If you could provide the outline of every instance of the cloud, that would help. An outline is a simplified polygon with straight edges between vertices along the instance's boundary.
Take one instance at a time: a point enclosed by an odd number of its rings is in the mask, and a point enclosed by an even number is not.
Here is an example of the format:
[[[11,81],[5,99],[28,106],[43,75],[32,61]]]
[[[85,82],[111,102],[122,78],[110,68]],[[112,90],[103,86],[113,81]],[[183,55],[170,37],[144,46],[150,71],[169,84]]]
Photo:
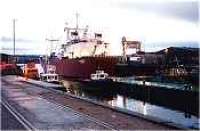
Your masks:
[[[75,14],[76,12],[80,13],[79,22],[81,27],[85,27],[85,25],[89,25],[89,31],[94,32],[101,32],[103,35],[103,40],[110,43],[113,48],[113,51],[119,54],[121,46],[120,43],[122,36],[127,36],[134,40],[138,40],[146,42],[179,41],[188,41],[195,40],[198,38],[196,26],[194,23],[198,21],[198,5],[197,1],[191,0],[189,3],[189,0],[171,0],[98,0],[68,0],[70,1],[62,0],[59,1],[55,0],[47,1],[49,0],[23,0],[19,1],[5,0],[0,5],[0,15],[2,19],[0,22],[0,48],[8,48],[13,46],[12,31],[12,19],[17,18],[16,27],[16,43],[17,47],[26,47],[32,50],[25,52],[29,53],[37,51],[48,52],[46,48],[50,43],[44,40],[47,38],[60,38],[62,42],[64,42],[66,35],[63,31],[66,22],[68,22],[70,26],[74,26],[75,20]]]
[[[172,2],[173,1],[165,2],[141,2],[128,1],[124,2],[119,2],[115,4],[118,6],[118,7],[130,10],[133,9],[137,9],[143,11],[152,13],[157,14],[162,16],[178,18],[179,19],[181,19],[195,23],[199,22],[198,21],[199,14],[198,9],[198,1],[185,1],[181,2],[176,1]]]
[[[7,48],[3,47],[0,49],[3,51],[13,51],[13,48],[9,47],[11,48]],[[16,48],[16,50],[21,51],[27,51],[32,49],[20,48]]]
[[[3,42],[12,42],[13,40],[13,38],[2,36],[4,37],[1,37],[0,41]],[[29,42],[27,43],[32,42],[34,41],[26,39],[25,39],[19,38],[14,41],[19,42]]]

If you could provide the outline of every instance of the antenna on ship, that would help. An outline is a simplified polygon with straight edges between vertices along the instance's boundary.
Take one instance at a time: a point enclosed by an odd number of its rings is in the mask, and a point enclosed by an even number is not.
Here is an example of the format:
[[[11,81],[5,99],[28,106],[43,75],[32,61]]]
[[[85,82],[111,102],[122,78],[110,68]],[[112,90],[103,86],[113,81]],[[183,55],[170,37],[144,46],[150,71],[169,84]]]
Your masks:
[[[70,37],[69,36],[69,32],[70,34],[68,26],[68,22],[65,22],[65,24],[64,33],[67,29],[67,39],[68,41]]]
[[[51,51],[55,50],[51,48],[53,48],[53,44],[54,42],[58,42],[59,40],[60,39],[56,39],[50,38],[52,39],[46,38],[47,41],[50,42],[50,56],[51,56],[53,52]]]
[[[78,19],[79,15],[80,14],[76,13],[76,32],[78,29]]]

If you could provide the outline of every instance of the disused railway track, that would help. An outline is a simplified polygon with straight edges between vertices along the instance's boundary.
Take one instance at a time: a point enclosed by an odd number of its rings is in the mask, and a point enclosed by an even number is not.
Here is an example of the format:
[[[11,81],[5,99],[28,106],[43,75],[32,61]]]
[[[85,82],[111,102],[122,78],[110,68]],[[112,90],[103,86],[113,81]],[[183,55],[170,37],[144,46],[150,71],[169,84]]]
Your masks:
[[[16,109],[12,107],[7,101],[2,98],[1,103],[3,107],[4,105],[5,109],[7,109],[18,122],[19,123],[23,126],[21,127],[23,127],[27,130],[36,130],[32,124],[25,118],[24,119],[23,115],[18,112],[16,111],[18,110],[14,110]],[[8,122],[11,120],[6,120]],[[16,124],[16,123],[12,123],[15,124]],[[8,127],[11,128],[13,127]],[[11,119],[10,117],[9,119]],[[13,120],[11,121],[13,122]]]

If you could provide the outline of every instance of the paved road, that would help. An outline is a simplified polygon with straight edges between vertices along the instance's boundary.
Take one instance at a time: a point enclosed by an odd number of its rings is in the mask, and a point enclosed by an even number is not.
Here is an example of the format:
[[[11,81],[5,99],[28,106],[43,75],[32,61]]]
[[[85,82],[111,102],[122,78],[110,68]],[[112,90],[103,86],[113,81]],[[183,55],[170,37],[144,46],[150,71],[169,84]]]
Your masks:
[[[1,130],[26,130],[26,129],[15,117],[1,102]]]

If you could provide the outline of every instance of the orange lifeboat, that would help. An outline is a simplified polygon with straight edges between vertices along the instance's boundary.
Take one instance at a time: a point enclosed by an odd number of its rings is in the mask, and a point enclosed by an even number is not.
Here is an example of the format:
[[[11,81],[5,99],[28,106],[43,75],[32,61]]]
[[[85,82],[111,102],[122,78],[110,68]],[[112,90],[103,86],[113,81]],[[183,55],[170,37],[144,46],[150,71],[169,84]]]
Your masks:
[[[25,66],[24,74],[24,76],[27,80],[28,78],[35,79],[39,79],[39,75],[38,70],[36,67],[34,62],[30,62],[26,64],[28,65]]]

